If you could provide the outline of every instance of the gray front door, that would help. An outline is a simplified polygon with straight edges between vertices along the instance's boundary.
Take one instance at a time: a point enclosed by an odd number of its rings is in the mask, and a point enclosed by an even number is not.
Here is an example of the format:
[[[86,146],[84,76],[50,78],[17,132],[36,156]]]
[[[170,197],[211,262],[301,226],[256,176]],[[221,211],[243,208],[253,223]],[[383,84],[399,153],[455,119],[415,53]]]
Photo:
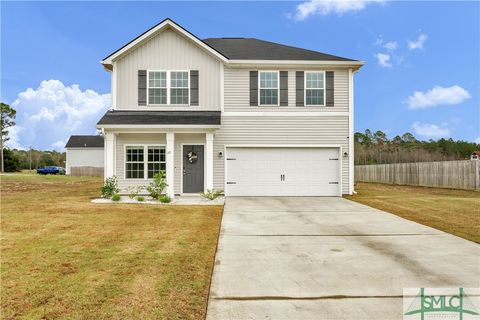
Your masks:
[[[204,145],[183,145],[183,193],[196,193],[204,191]]]

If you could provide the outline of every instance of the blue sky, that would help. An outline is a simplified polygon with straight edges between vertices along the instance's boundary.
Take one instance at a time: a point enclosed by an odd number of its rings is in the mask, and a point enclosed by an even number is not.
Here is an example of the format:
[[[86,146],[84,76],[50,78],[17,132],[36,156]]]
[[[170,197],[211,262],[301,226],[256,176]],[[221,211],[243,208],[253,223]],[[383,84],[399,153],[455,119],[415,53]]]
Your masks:
[[[421,139],[448,137],[480,142],[480,2],[464,2],[356,1],[339,3],[316,0],[300,2],[1,2],[1,101],[15,105],[18,113],[17,128],[12,130],[11,146],[60,150],[71,134],[93,134],[95,123],[109,106],[110,76],[99,63],[101,59],[166,17],[170,17],[200,38],[215,37],[253,37],[366,61],[366,64],[355,77],[355,131],[368,129],[385,131],[389,137],[409,131]]]

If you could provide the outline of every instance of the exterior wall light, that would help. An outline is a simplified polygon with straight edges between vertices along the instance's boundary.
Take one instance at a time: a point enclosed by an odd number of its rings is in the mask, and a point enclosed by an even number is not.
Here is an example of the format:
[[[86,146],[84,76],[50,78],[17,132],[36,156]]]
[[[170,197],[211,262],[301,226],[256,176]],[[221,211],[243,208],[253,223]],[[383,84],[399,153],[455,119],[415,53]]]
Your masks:
[[[344,152],[343,155],[344,158],[347,158],[348,156],[348,152]]]
[[[223,153],[221,150],[218,154],[218,156],[219,158],[223,158]]]

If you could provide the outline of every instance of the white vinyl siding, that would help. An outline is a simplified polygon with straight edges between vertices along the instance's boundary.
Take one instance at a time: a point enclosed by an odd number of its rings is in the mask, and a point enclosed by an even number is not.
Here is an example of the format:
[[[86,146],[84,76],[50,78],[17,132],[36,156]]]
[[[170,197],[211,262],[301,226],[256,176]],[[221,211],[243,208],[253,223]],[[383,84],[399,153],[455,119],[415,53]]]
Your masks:
[[[220,110],[220,63],[218,59],[173,30],[165,30],[139,46],[118,60],[114,61],[116,84],[116,102],[115,109],[121,110]],[[138,70],[167,70],[176,71],[199,70],[199,106],[179,105],[154,105],[138,106]]]
[[[315,106],[296,107],[296,94],[295,71],[316,71],[311,69],[305,69],[304,67],[294,68],[287,68],[279,67],[279,70],[283,70],[288,71],[288,106],[282,106],[282,108],[271,108],[265,107],[263,108],[250,106],[249,89],[249,73],[250,69],[238,68],[231,68],[225,67],[224,72],[224,94],[225,98],[224,107],[225,112],[259,111],[266,112],[283,112],[287,111],[300,112],[308,111],[325,113],[332,112],[348,112],[348,100],[349,94],[348,73],[348,69],[326,67],[319,71],[334,71],[334,107],[328,108],[319,108]]]
[[[72,167],[104,167],[104,148],[66,148],[66,168],[67,174],[70,174]]]

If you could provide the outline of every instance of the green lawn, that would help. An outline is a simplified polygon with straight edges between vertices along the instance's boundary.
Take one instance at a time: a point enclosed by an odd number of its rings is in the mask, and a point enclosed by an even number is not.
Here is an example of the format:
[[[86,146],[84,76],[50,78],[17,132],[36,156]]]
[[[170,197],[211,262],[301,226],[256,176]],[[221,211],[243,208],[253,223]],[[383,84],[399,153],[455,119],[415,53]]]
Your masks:
[[[357,183],[355,189],[358,194],[346,197],[348,199],[395,214],[404,218],[441,230],[475,242],[480,243],[480,192],[472,191],[435,188],[391,185],[370,183]]]
[[[90,203],[91,198],[98,197],[102,179],[62,176],[2,175],[1,183],[1,317],[7,319],[204,319],[211,274],[222,212],[222,206],[164,206]]]

